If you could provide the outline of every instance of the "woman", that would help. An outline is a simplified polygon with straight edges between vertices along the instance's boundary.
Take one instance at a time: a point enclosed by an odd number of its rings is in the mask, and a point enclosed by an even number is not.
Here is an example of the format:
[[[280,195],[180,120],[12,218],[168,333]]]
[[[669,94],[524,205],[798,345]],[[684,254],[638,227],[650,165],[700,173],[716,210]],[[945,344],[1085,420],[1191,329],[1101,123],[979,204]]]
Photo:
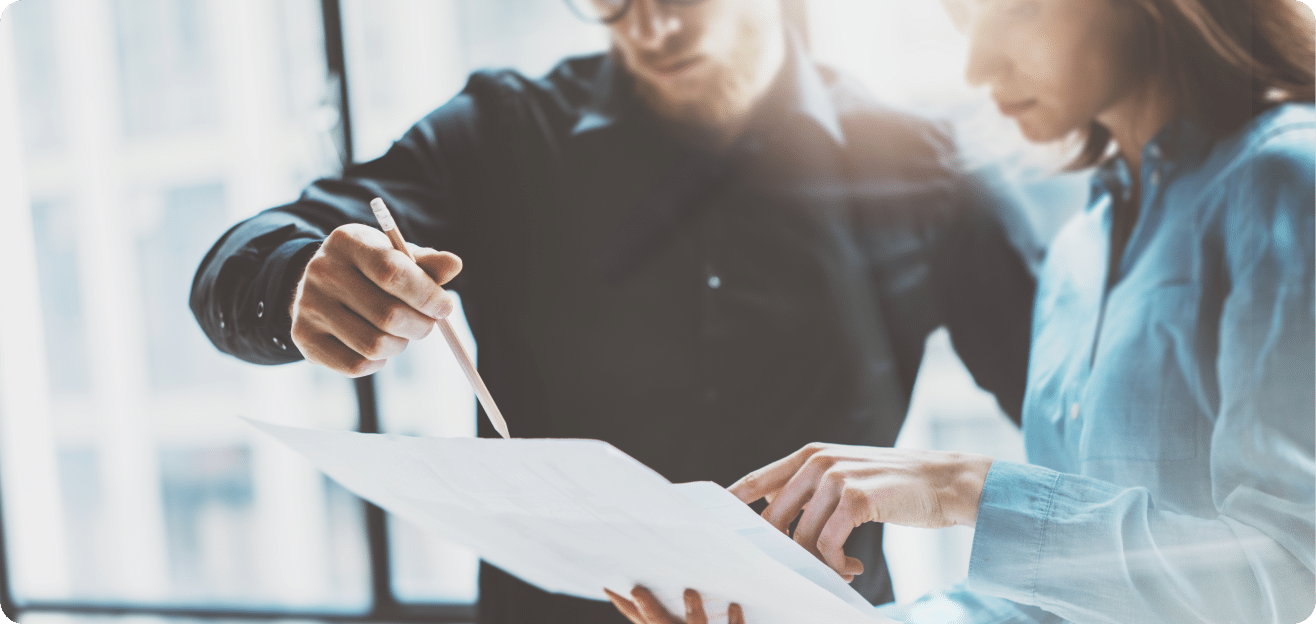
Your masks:
[[[1313,19],[1296,0],[962,0],[960,16],[972,39],[967,79],[988,86],[1002,113],[1015,119],[1028,140],[1045,143],[1077,134],[1085,141],[1074,167],[1096,166],[1091,203],[1054,240],[1040,279],[1023,426],[1029,465],[1012,464],[977,455],[814,444],[747,476],[730,488],[745,502],[769,498],[765,517],[783,531],[799,517],[793,537],[849,579],[863,570],[841,550],[849,532],[863,522],[890,522],[918,527],[976,526],[967,590],[950,596],[975,610],[993,610],[991,621],[1165,622],[1299,622],[1313,613],[1316,494],[1313,244],[1316,124],[1313,108]],[[638,591],[635,602],[613,599],[636,623],[679,622]]]

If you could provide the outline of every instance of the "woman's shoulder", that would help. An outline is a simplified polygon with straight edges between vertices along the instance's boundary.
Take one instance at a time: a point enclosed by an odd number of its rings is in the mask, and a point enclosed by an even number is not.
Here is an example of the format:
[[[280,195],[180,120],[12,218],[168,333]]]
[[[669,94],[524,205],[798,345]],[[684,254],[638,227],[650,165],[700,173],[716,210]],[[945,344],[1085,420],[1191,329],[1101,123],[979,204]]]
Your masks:
[[[1309,103],[1279,105],[1259,115],[1240,131],[1233,140],[1226,142],[1232,157],[1230,169],[1245,176],[1254,173],[1280,173],[1304,174],[1299,177],[1310,179],[1316,159],[1316,107]]]
[[[1298,243],[1291,250],[1310,256],[1313,245],[1312,234],[1313,220],[1316,216],[1316,112],[1311,104],[1285,104],[1265,112],[1252,121],[1239,137],[1221,177],[1226,192],[1221,195],[1224,218],[1221,223],[1229,234],[1226,238],[1238,244],[1225,246],[1236,251],[1250,249],[1264,243],[1275,244],[1281,242]]]
[[[1316,109],[1310,104],[1282,104],[1262,113],[1233,135],[1217,143],[1205,167],[1206,171],[1217,170],[1216,180],[1222,184],[1230,205],[1248,204],[1256,206],[1258,202],[1273,203],[1280,196],[1288,196],[1291,201],[1281,202],[1284,206],[1295,203],[1310,205],[1316,195]]]
[[[1316,126],[1316,107],[1311,103],[1284,103],[1276,106],[1260,114],[1249,123],[1247,133],[1254,139],[1262,142],[1277,138],[1287,137],[1297,134],[1305,134],[1309,137]]]

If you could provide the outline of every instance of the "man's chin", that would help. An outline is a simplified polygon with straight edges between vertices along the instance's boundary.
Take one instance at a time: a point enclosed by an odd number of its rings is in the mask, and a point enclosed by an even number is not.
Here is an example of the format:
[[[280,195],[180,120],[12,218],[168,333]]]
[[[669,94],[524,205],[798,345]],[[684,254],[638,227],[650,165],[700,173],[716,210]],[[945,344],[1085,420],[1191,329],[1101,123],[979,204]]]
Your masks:
[[[684,116],[685,112],[696,110],[705,105],[708,100],[716,99],[716,95],[692,81],[684,81],[674,84],[645,80],[637,80],[638,91],[642,98],[654,112],[665,118],[679,117]]]

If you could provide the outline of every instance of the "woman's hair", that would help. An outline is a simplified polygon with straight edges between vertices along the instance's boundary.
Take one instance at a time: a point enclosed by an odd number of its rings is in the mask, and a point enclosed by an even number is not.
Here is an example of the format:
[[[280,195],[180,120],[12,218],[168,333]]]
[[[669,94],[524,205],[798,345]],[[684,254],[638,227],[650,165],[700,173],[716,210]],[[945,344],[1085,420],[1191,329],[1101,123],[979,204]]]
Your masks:
[[[1216,137],[1228,136],[1263,111],[1285,102],[1313,102],[1316,98],[1316,23],[1310,10],[1297,0],[1114,0],[1135,12],[1137,40],[1131,48],[1129,61],[1149,78],[1160,78],[1169,81],[1170,95],[1180,111]],[[1108,153],[1113,137],[1108,129],[1094,121],[1084,134],[1082,150],[1069,167],[1077,170],[1099,164]]]

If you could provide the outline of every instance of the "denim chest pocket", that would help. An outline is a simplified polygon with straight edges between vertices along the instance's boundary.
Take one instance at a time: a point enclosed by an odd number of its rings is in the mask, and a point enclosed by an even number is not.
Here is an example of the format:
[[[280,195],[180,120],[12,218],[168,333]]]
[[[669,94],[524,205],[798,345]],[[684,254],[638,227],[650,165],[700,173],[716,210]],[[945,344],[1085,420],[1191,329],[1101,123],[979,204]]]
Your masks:
[[[1081,433],[1079,437],[1080,460],[1120,459],[1124,460],[1167,461],[1191,459],[1197,455],[1205,415],[1199,400],[1196,357],[1194,336],[1197,335],[1199,291],[1192,283],[1169,283],[1109,302],[1093,366],[1082,394]]]

